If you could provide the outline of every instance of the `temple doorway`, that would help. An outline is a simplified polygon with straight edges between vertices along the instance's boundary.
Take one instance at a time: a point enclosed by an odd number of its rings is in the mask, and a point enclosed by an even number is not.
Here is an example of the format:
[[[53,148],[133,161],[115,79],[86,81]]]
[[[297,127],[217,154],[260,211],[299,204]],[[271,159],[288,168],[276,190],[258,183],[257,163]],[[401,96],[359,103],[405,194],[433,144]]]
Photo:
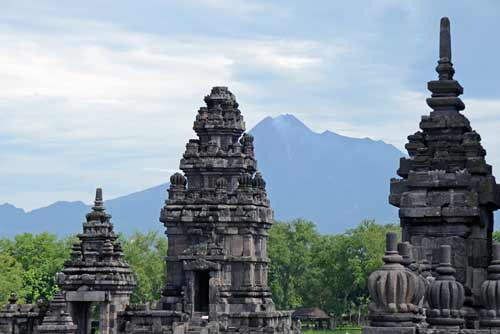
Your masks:
[[[209,271],[197,271],[195,278],[195,312],[208,313],[209,311],[209,285],[210,275]]]

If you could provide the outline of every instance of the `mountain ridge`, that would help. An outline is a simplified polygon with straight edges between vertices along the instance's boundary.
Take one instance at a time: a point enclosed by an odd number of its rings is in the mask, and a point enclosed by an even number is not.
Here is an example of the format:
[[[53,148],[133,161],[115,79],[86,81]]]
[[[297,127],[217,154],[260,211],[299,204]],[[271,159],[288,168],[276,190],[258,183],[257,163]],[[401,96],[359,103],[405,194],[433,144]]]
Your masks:
[[[277,220],[288,220],[296,218],[302,218],[314,221],[321,233],[338,233],[355,226],[360,220],[373,218],[382,223],[395,222],[397,218],[397,210],[388,204],[389,184],[390,178],[395,176],[399,160],[404,154],[395,147],[380,140],[349,137],[327,130],[320,133],[312,130],[292,114],[284,114],[274,117],[265,117],[250,132],[255,138],[255,150],[259,169],[266,181],[268,193]],[[24,232],[36,233],[46,230],[63,235],[78,233],[87,213],[92,206],[81,201],[58,201],[45,207],[27,211],[7,203],[0,205],[0,217],[7,217],[6,222],[13,222],[7,232],[4,226],[0,235],[11,235]],[[117,231],[128,235],[135,230],[146,231],[150,230],[163,231],[159,218],[160,211],[167,195],[168,183],[159,185],[107,200],[105,204]]]

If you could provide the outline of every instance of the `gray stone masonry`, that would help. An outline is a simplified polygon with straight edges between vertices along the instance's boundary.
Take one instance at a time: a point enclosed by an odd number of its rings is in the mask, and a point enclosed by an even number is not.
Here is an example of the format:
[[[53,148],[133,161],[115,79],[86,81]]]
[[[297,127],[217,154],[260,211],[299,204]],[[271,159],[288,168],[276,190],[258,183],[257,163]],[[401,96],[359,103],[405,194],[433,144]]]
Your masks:
[[[168,271],[163,295],[155,311],[128,311],[124,313],[120,328],[127,333],[138,333],[147,328],[171,333],[244,332],[290,333],[295,331],[292,325],[291,313],[276,311],[267,280],[269,259],[267,255],[267,245],[268,231],[273,222],[273,214],[265,189],[266,183],[257,169],[252,136],[244,133],[245,125],[234,95],[225,87],[214,87],[205,99],[206,106],[199,109],[193,128],[198,136],[189,141],[179,167],[184,172],[171,175],[168,197],[162,210],[160,220],[165,226],[169,245],[166,259]]]
[[[102,191],[99,187],[96,191],[95,203],[91,212],[86,215],[86,221],[83,225],[83,233],[78,235],[79,241],[73,245],[71,259],[66,262],[62,273],[58,274],[58,283],[65,293],[65,297],[73,320],[78,327],[78,334],[89,334],[91,329],[91,319],[92,307],[98,306],[100,314],[99,319],[99,334],[112,334],[117,332],[116,319],[117,313],[125,309],[129,302],[130,296],[136,284],[134,276],[128,265],[124,260],[121,245],[113,229],[113,225],[110,221],[111,216],[104,211]]]
[[[455,72],[451,59],[450,22],[444,17],[441,21],[440,44],[440,56],[436,70],[438,74],[438,80],[430,81],[427,86],[432,93],[426,104],[433,109],[429,116],[423,116],[420,125],[421,130],[408,137],[409,141],[406,147],[410,158],[401,158],[398,174],[401,178],[391,180],[390,203],[398,208],[404,241],[412,243],[418,262],[429,260],[434,276],[438,263],[438,251],[440,246],[446,244],[452,247],[452,264],[456,271],[456,279],[464,285],[466,293],[467,320],[470,326],[477,326],[480,288],[486,278],[491,248],[493,225],[493,212],[499,208],[500,203],[498,187],[492,173],[492,167],[485,162],[486,153],[480,142],[480,135],[471,128],[468,120],[461,112],[465,107],[459,96],[463,93],[463,88],[453,77]]]

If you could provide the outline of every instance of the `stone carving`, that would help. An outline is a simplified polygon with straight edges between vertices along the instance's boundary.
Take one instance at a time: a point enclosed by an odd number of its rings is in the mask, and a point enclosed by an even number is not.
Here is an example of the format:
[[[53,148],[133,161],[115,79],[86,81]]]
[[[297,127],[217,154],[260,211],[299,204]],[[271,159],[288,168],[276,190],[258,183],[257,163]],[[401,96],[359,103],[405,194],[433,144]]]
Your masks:
[[[416,323],[420,321],[418,314],[419,309],[418,306],[424,294],[424,283],[416,274],[402,265],[403,257],[397,253],[397,233],[388,233],[386,238],[387,244],[387,250],[383,260],[385,264],[381,269],[374,272],[368,277],[368,287],[372,301],[369,307],[370,312],[369,316],[371,327],[383,327],[396,328],[392,333],[400,333],[398,328],[414,328]],[[384,333],[388,333],[391,331],[385,330]]]
[[[59,292],[50,303],[49,310],[47,314],[44,318],[42,324],[38,326],[38,331],[42,334],[75,334],[77,330],[77,326],[73,322],[71,315],[68,313],[65,298],[63,293]]]
[[[427,322],[431,325],[440,328],[446,327],[457,328],[463,326],[464,322],[462,307],[463,307],[465,296],[463,285],[455,279],[454,275],[456,271],[451,265],[451,247],[448,245],[443,245],[440,249],[441,253],[440,262],[436,270],[437,274],[436,278],[429,287],[426,294],[426,298],[430,308],[427,312]]]
[[[91,212],[86,215],[86,221],[83,225],[83,233],[78,235],[79,241],[72,246],[71,260],[66,262],[62,273],[58,274],[58,283],[65,293],[66,300],[73,320],[78,327],[78,334],[90,334],[90,323],[91,309],[92,305],[99,305],[100,316],[99,318],[100,334],[111,334],[117,332],[116,323],[117,312],[124,310],[136,285],[134,276],[128,265],[124,260],[121,245],[116,234],[114,233],[110,215],[105,212],[105,208],[103,204],[102,189],[98,188],[96,192],[95,202]]]
[[[491,263],[488,269],[488,277],[481,287],[481,302],[484,307],[480,314],[481,318],[480,323],[482,327],[500,327],[500,243],[494,243],[492,254],[493,255]]]
[[[18,304],[17,294],[11,293],[9,299],[9,303],[0,307],[0,334],[38,334],[38,327],[42,322],[48,307],[46,300],[38,300],[36,304]]]
[[[193,126],[198,138],[189,140],[179,168],[184,172],[171,175],[167,199],[160,218],[165,227],[169,245],[166,260],[168,269],[163,295],[156,310],[148,312],[148,319],[160,318],[164,331],[184,332],[188,330],[194,333],[208,330],[218,332],[253,331],[265,331],[271,333],[290,333],[295,331],[292,325],[290,312],[276,311],[267,282],[268,259],[267,252],[268,231],[273,221],[273,213],[265,190],[266,184],[261,174],[257,172],[253,136],[244,133],[245,125],[235,97],[226,87],[214,87],[205,99],[206,106],[199,109]],[[125,333],[142,333],[144,326],[153,327],[152,323],[138,320],[145,315],[128,310],[120,319],[121,327]],[[183,314],[188,320],[179,322],[179,314]]]
[[[409,158],[401,158],[398,174],[401,178],[391,180],[390,203],[398,207],[402,231],[402,239],[412,244],[418,263],[428,259],[431,269],[427,277],[436,271],[439,246],[445,244],[450,245],[453,251],[451,262],[456,271],[456,279],[464,285],[466,292],[467,318],[471,326],[476,326],[477,311],[480,306],[479,295],[480,287],[485,278],[491,246],[491,234],[493,230],[493,211],[498,209],[500,204],[498,188],[490,166],[485,161],[486,153],[480,143],[480,136],[471,127],[468,120],[461,112],[465,107],[459,96],[463,93],[463,87],[453,78],[455,71],[452,64],[451,51],[450,23],[447,17],[441,19],[439,57],[437,68],[438,80],[429,81],[428,88],[432,94],[427,103],[433,110],[429,116],[423,116],[420,125],[421,130],[408,137],[407,147]]]

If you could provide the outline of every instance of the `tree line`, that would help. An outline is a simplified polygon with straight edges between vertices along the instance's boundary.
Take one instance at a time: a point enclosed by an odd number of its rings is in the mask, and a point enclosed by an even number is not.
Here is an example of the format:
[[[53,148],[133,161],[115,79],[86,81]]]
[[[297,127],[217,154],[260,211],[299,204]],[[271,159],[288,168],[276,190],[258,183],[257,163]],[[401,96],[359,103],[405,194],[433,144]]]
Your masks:
[[[355,318],[366,312],[369,299],[366,281],[369,273],[381,266],[385,247],[385,234],[390,231],[398,231],[399,227],[392,225],[379,225],[372,221],[363,221],[355,228],[338,235],[321,235],[312,222],[300,219],[289,222],[278,222],[270,229],[268,245],[268,255],[271,262],[269,268],[269,285],[273,294],[273,298],[279,309],[291,310],[300,307],[319,307],[338,318],[348,314]],[[76,241],[76,237],[57,238],[55,234],[43,233],[36,235],[26,233],[10,238],[0,239],[0,304],[6,303],[11,292],[16,292],[20,302],[34,303],[41,298],[50,300],[58,289],[55,279],[56,273],[62,270],[65,261],[69,258],[72,244]],[[125,259],[130,265],[136,276],[138,284],[131,298],[132,303],[154,302],[160,298],[166,271],[164,257],[167,251],[167,240],[164,235],[155,232],[143,233],[137,232],[128,237],[120,236]]]

